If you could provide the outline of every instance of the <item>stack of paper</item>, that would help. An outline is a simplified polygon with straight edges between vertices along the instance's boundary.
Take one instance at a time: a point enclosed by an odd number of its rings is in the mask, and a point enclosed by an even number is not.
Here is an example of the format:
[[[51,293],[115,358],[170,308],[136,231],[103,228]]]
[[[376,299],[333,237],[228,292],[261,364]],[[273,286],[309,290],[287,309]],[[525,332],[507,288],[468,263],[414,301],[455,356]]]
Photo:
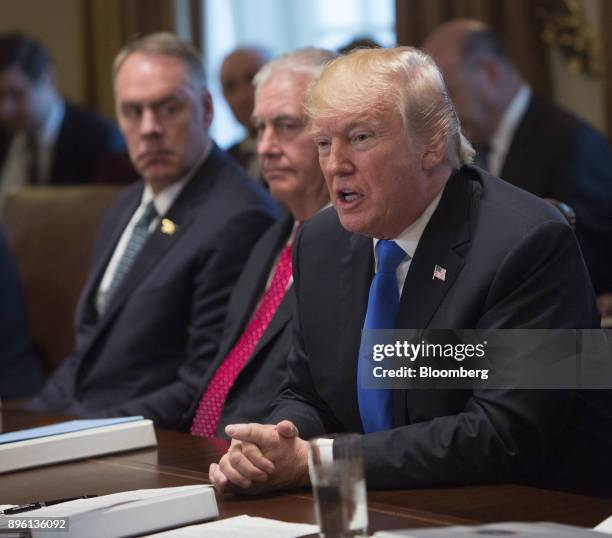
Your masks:
[[[8,529],[10,519],[31,519],[42,520],[52,518],[66,518],[66,524],[64,529],[53,530],[49,529],[31,530],[32,538],[111,538],[144,534],[212,519],[219,516],[214,491],[210,486],[202,485],[189,486],[131,491],[92,498],[76,500],[30,511],[13,516],[3,516],[0,520],[0,535],[4,536],[2,528]]]
[[[0,473],[9,472],[26,468],[107,454],[116,452],[153,446],[157,445],[153,423],[140,417],[122,417],[108,419],[76,420],[4,434],[0,434]]]
[[[148,538],[278,538],[296,538],[311,534],[316,535],[319,531],[318,525],[292,523],[265,518],[243,515],[208,523],[185,527],[153,535]]]

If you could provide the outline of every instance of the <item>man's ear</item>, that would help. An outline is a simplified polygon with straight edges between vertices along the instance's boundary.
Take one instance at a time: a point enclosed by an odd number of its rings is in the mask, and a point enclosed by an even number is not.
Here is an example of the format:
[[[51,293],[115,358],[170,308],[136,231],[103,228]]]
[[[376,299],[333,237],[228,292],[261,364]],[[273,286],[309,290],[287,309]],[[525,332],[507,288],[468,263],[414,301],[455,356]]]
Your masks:
[[[445,140],[439,139],[437,140],[432,140],[426,148],[422,158],[422,169],[427,172],[432,170],[443,161],[446,150],[446,145]]]
[[[210,93],[207,89],[203,89],[201,98],[202,100],[203,109],[204,127],[209,128],[212,122],[213,116],[213,105],[212,98]]]

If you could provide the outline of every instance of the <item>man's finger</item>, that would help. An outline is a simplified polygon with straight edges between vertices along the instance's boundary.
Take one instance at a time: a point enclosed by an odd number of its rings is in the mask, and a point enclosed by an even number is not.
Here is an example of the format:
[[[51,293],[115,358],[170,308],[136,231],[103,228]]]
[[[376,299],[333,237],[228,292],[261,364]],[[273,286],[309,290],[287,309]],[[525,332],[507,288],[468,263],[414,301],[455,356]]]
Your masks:
[[[256,444],[241,441],[236,439],[232,439],[228,454],[238,453],[239,454],[244,454],[251,462],[254,465],[264,472],[269,474],[273,472],[275,467],[272,461],[264,456],[263,455],[260,448]]]
[[[252,465],[267,474],[273,473],[275,469],[274,461],[264,455],[265,450],[276,443],[278,439],[278,434],[274,431],[274,427],[270,425],[252,424],[243,424],[227,425],[225,432],[232,437],[232,445],[230,449],[230,454],[237,452],[246,457]],[[259,474],[252,474],[252,469],[237,457],[235,463],[241,465],[241,470],[245,471],[250,479],[260,481],[264,478]]]
[[[245,478],[251,481],[262,482],[267,480],[268,474],[255,465],[240,451],[235,451],[228,454],[229,465],[231,465],[232,469],[236,471]]]
[[[250,488],[252,482],[235,469],[228,460],[223,460],[223,458],[220,462],[220,471],[225,476],[229,483],[224,487],[224,492],[232,485],[242,489]]]
[[[252,443],[243,443],[242,450],[242,454],[256,467],[268,475],[274,473],[275,467],[274,462],[265,457],[258,446]]]
[[[220,494],[224,493],[228,483],[228,481],[224,474],[220,470],[219,465],[215,463],[212,463],[209,468],[209,479],[211,483],[214,487],[216,491]]]
[[[297,428],[291,421],[287,420],[283,420],[276,425],[275,428],[279,435],[285,438],[293,438],[299,436],[299,432]]]
[[[226,434],[230,437],[235,440],[250,442],[262,447],[274,440],[276,435],[272,426],[253,423],[248,424],[238,424],[228,425],[225,430]]]

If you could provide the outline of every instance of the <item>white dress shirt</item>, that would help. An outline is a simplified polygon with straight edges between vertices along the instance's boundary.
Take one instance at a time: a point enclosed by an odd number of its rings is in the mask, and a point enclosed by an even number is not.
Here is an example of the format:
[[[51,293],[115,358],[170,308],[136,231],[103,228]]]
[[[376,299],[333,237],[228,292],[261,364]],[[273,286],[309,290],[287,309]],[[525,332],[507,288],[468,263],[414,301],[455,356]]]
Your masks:
[[[0,173],[0,206],[8,193],[28,184],[29,180],[28,175],[30,159],[30,151],[28,145],[28,136],[26,132],[22,131],[13,136],[11,143],[7,152],[4,164]],[[54,103],[46,120],[40,129],[33,134],[36,140],[39,184],[49,183],[54,150],[65,113],[65,102],[60,99]]]
[[[516,130],[522,119],[528,106],[531,96],[531,90],[529,86],[523,84],[504,112],[500,122],[490,142],[490,152],[488,158],[488,167],[489,171],[492,175],[499,176],[502,170],[505,160]]]
[[[442,195],[443,189],[432,201],[417,220],[400,233],[398,237],[393,239],[406,253],[407,257],[399,265],[396,271],[397,284],[400,296],[408,273],[411,262],[423,232],[438,205]],[[380,239],[374,238],[373,243],[375,262],[375,267],[377,267],[378,261],[375,247]]]
[[[212,150],[212,141],[210,141],[202,157],[184,178],[177,182],[170,185],[155,195],[149,185],[145,184],[140,204],[135,211],[123,232],[102,278],[96,296],[96,309],[101,313],[105,300],[105,296],[109,289],[121,259],[131,237],[133,229],[143,214],[149,202],[153,202],[158,215],[149,225],[148,234],[152,233],[157,227],[161,219],[165,215],[181,192],[193,176],[196,170],[200,168]]]

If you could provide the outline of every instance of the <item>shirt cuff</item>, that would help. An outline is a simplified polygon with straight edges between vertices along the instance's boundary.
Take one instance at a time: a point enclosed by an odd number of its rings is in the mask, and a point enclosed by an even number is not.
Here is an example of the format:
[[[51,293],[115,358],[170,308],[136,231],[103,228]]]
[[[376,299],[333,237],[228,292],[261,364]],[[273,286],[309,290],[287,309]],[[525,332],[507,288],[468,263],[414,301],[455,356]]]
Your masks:
[[[333,445],[334,439],[330,438],[319,438],[316,442],[318,446],[321,460],[321,464],[326,465],[330,465],[333,461]]]

